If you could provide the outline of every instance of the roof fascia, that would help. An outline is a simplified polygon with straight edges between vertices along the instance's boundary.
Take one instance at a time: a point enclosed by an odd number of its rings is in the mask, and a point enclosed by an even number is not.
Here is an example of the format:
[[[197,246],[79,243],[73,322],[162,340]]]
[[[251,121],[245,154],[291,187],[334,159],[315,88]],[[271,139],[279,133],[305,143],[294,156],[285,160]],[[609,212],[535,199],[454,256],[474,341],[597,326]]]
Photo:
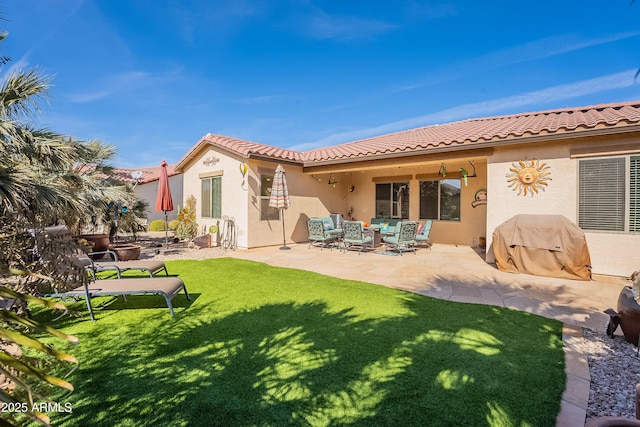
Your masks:
[[[302,161],[297,161],[289,159],[284,159],[276,157],[268,156],[252,153],[248,155],[248,158],[258,160],[264,161],[272,163],[277,163],[294,166],[302,167],[303,165]]]
[[[308,174],[338,172],[344,172],[362,170],[382,169],[391,167],[402,166],[412,166],[432,162],[436,162],[455,160],[477,160],[489,157],[493,152],[493,148],[484,146],[480,147],[471,147],[467,146],[465,150],[454,150],[448,146],[449,150],[440,149],[434,152],[434,149],[401,153],[401,156],[396,153],[374,156],[369,156],[358,158],[350,158],[340,159],[341,162],[326,163],[320,164],[315,163],[309,166],[303,167],[303,173]]]

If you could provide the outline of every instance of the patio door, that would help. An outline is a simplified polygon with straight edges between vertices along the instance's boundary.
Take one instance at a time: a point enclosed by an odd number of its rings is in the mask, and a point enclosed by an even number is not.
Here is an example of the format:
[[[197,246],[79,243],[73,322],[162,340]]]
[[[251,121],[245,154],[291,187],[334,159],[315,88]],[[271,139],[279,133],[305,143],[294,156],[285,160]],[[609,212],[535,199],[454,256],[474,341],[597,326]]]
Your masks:
[[[409,182],[395,182],[393,183],[380,183],[376,184],[376,217],[383,218],[409,219]]]

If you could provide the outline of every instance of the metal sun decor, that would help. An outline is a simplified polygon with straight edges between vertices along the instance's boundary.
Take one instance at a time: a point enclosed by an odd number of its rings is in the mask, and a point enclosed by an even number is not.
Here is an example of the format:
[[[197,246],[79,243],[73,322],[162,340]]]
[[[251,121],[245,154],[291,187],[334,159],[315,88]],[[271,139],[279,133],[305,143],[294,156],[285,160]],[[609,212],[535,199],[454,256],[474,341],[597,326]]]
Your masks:
[[[520,160],[517,165],[513,163],[509,173],[506,175],[508,179],[509,185],[513,190],[518,190],[518,195],[522,194],[526,195],[530,193],[531,197],[541,189],[545,192],[545,188],[549,184],[545,181],[552,180],[549,176],[552,173],[547,171],[551,168],[544,163],[540,164],[540,161],[535,159],[528,161]]]

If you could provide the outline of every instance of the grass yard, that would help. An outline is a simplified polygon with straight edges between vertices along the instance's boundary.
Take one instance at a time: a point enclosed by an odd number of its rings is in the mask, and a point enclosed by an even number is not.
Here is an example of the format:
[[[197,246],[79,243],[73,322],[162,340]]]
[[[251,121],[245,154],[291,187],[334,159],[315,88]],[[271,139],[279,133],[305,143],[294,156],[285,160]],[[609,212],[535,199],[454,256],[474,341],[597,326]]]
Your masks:
[[[71,305],[83,314],[83,318],[66,318],[53,325],[80,338],[80,344],[68,350],[81,361],[79,369],[69,377],[77,390],[60,402],[71,402],[74,412],[51,414],[54,426],[223,426],[342,425],[371,426],[554,426],[565,384],[564,363],[560,322],[504,308],[444,301],[361,282],[343,280],[303,271],[271,267],[260,263],[226,258],[201,261],[167,261],[169,271],[180,276],[186,283],[192,302],[179,295],[174,300],[177,317],[171,318],[163,298],[153,296],[129,297],[126,303],[116,298],[94,299],[98,322],[90,322],[83,301]],[[39,320],[49,315],[38,313]]]

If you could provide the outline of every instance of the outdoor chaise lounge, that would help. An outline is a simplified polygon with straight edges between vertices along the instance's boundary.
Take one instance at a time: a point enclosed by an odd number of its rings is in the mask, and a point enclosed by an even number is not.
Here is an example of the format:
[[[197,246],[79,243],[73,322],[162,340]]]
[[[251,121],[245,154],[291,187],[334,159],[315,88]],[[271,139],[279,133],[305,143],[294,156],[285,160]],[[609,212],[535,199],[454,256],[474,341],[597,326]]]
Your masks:
[[[191,300],[183,281],[176,277],[154,277],[152,278],[136,278],[114,279],[94,280],[75,289],[55,296],[65,298],[85,298],[91,320],[95,321],[93,310],[91,303],[91,298],[99,296],[138,295],[158,294],[164,297],[167,305],[172,316],[175,316],[171,300],[183,290],[187,300]]]
[[[154,277],[154,274],[158,272],[164,271],[165,276],[168,276],[168,272],[163,261],[155,260],[141,260],[119,261],[117,255],[114,251],[106,251],[102,252],[92,252],[91,255],[108,255],[113,259],[109,260],[96,260],[89,258],[83,258],[83,260],[88,260],[92,272],[115,271],[118,278],[121,278],[121,274],[126,271],[135,270],[146,271],[149,275],[149,277]]]
[[[88,282],[68,292],[51,294],[46,296],[60,298],[85,298],[91,320],[95,321],[90,298],[101,296],[116,296],[120,295],[124,298],[128,295],[162,295],[165,299],[167,305],[172,316],[175,316],[171,300],[183,290],[186,298],[191,300],[183,280],[176,277],[158,277],[120,278],[119,270],[117,279],[97,279],[98,270],[94,263],[88,258],[78,258],[79,266],[83,267],[87,273]],[[124,271],[133,269],[148,270],[138,263],[138,266],[120,270]],[[149,264],[150,275],[152,269]]]

